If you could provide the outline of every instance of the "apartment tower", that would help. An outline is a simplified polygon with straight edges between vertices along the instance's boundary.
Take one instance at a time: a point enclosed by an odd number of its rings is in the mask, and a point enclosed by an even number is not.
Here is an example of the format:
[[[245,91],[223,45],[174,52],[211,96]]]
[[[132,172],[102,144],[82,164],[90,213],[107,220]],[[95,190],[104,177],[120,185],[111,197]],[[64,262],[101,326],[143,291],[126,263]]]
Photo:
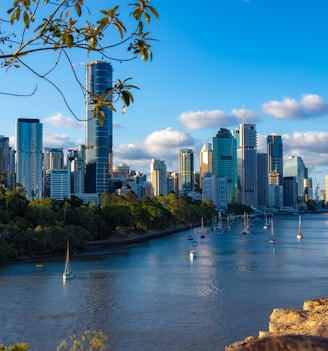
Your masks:
[[[42,136],[43,127],[39,120],[40,119],[33,119],[19,118],[16,124],[16,133],[15,142],[16,158],[15,162],[16,178],[16,182],[23,186],[25,189],[27,199],[40,199],[42,196],[42,160],[43,156],[42,154],[43,134]]]
[[[151,163],[150,172],[150,180],[152,191],[152,196],[158,196],[160,195],[167,196],[167,178],[166,165],[164,161],[162,160],[152,159]]]

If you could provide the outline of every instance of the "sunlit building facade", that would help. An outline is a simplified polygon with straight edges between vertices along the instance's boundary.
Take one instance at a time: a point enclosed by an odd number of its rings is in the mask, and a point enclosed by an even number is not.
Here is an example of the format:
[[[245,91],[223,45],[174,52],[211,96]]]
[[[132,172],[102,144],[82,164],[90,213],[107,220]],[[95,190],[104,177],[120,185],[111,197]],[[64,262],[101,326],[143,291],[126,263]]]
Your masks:
[[[27,199],[40,199],[42,196],[43,185],[42,168],[42,160],[43,156],[42,152],[43,140],[43,127],[39,120],[40,119],[33,119],[19,118],[16,124],[16,132],[15,143],[16,157],[15,161],[16,181],[25,188]]]
[[[112,110],[106,107],[103,108],[104,120],[98,117],[94,119],[95,102],[94,95],[101,95],[107,89],[113,86],[113,70],[111,64],[107,62],[98,61],[94,61],[86,64],[86,88],[87,92],[86,97],[86,172],[90,174],[86,174],[86,191],[100,194],[109,189],[109,184],[112,175],[113,155],[112,147],[113,141],[113,133]]]
[[[295,177],[295,178],[297,185],[297,196],[298,202],[303,202],[304,198],[304,190],[305,168],[303,160],[301,157],[293,156],[288,156],[284,163],[284,176],[289,177]]]
[[[203,177],[208,173],[212,174],[212,157],[213,153],[212,144],[210,143],[205,143],[202,148],[200,154],[200,181],[199,179],[200,188],[203,189]]]
[[[167,178],[166,165],[164,161],[162,160],[152,159],[150,169],[150,180],[152,192],[152,196],[158,196],[160,195],[167,196]]]
[[[179,192],[179,196],[184,196],[184,197],[188,196],[188,194],[194,190],[194,154],[192,149],[180,149],[179,152],[179,178],[178,182]]]
[[[227,181],[227,196],[229,204],[237,202],[237,161],[236,144],[236,140],[232,134],[229,130],[221,127],[217,134],[213,138],[213,150],[212,173],[220,178],[225,178]]]

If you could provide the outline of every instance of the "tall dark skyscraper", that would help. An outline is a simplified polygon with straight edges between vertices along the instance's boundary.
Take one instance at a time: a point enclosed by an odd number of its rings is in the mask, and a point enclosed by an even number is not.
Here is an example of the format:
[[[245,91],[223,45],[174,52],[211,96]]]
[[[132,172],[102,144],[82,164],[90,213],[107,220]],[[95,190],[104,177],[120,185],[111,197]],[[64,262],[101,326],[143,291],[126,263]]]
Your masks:
[[[254,207],[257,207],[258,198],[257,191],[257,139],[256,124],[251,124],[245,123],[243,118],[243,122],[244,123],[240,124],[239,133],[239,146],[237,151],[238,165],[238,173],[239,203]]]
[[[86,64],[86,88],[87,92],[86,97],[86,184],[85,184],[87,192],[100,194],[109,190],[109,184],[112,174],[113,154],[112,150],[113,138],[113,133],[112,110],[106,107],[103,110],[105,117],[102,125],[99,118],[94,118],[94,113],[95,103],[93,95],[99,95],[112,86],[113,82],[113,70],[111,64],[107,62],[98,61],[94,61]]]
[[[283,183],[283,148],[282,139],[280,135],[276,135],[272,134],[267,136],[267,146],[268,164],[269,180],[269,184],[282,185]]]

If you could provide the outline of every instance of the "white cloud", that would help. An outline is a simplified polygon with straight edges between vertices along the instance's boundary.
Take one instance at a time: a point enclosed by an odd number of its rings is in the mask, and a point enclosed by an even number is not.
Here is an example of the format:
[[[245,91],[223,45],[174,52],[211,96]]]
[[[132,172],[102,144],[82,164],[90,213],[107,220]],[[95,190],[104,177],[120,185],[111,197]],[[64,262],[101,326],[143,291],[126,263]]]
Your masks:
[[[81,143],[74,141],[72,141],[69,135],[65,134],[53,134],[44,132],[43,135],[43,147],[58,148],[63,148],[64,150],[72,148],[76,148]]]
[[[303,94],[300,101],[287,97],[286,97],[281,101],[277,101],[273,100],[262,104],[262,111],[267,114],[270,114],[276,118],[281,119],[292,119],[297,120],[321,117],[328,113],[328,103],[322,99],[319,95],[313,94]]]
[[[145,146],[149,152],[155,155],[165,155],[170,149],[185,148],[189,147],[194,144],[194,140],[192,136],[187,133],[181,132],[172,128],[168,128],[159,131],[155,131],[149,135],[146,139],[144,143]]]
[[[254,111],[248,110],[243,110],[233,109],[230,114],[226,114],[223,110],[208,110],[200,111],[192,112],[194,111],[185,112],[181,113],[178,117],[178,119],[183,125],[186,129],[191,130],[211,128],[222,128],[235,127],[241,123],[244,113],[246,118],[250,123],[254,123],[260,120],[258,116]]]
[[[152,132],[143,142],[132,144],[123,144],[114,146],[113,152],[114,156],[115,164],[126,163],[133,168],[145,173],[149,172],[151,159],[155,158],[165,160],[168,169],[177,171],[176,166],[179,148],[191,148],[195,151],[196,143],[194,139],[190,134],[178,131],[172,128],[166,128],[166,129]]]
[[[73,118],[64,116],[60,113],[56,114],[43,119],[42,123],[46,124],[50,124],[52,126],[62,128],[84,128],[85,124],[84,121],[79,121]]]

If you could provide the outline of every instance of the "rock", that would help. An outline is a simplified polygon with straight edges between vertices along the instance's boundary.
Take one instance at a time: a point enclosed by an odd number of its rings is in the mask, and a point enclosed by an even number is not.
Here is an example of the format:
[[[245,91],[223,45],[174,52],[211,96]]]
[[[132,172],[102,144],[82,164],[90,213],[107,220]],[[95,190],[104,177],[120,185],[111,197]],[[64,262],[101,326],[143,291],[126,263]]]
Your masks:
[[[242,341],[234,343],[225,348],[226,351],[261,350],[271,350],[278,351],[282,350],[313,351],[317,351],[328,350],[328,298],[317,298],[319,299],[308,300],[304,302],[303,309],[274,309],[270,316],[269,325],[269,331],[260,331],[258,337],[249,337]]]
[[[249,341],[232,344],[224,349],[227,351],[328,351],[328,338],[312,336],[296,335],[285,335],[283,336],[272,336],[261,338],[256,338]]]

